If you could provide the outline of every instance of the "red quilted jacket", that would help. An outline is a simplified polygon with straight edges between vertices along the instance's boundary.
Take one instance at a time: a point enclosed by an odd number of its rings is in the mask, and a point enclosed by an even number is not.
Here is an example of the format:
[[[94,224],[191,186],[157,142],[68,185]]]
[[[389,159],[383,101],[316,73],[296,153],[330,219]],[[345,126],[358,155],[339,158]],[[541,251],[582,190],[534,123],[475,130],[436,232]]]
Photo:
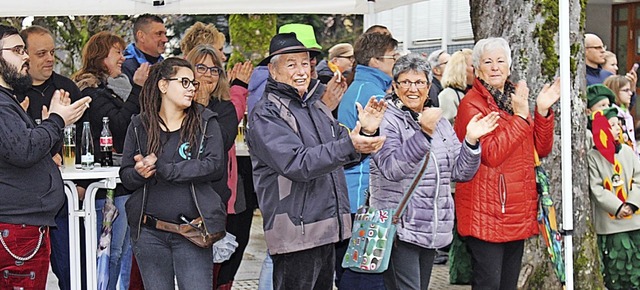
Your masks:
[[[488,242],[506,242],[525,239],[538,233],[536,218],[537,208],[537,197],[534,166],[534,145],[541,158],[548,155],[552,149],[553,141],[554,116],[552,110],[546,118],[536,112],[533,119],[530,115],[527,121],[518,116],[514,116],[500,109],[486,88],[476,79],[472,88],[461,101],[454,126],[457,135],[460,140],[466,135],[466,126],[473,116],[480,113],[484,116],[493,111],[500,112],[499,126],[493,131],[480,139],[482,151],[480,168],[472,180],[468,182],[460,182],[456,184],[455,202],[459,233],[463,236],[471,236]]]

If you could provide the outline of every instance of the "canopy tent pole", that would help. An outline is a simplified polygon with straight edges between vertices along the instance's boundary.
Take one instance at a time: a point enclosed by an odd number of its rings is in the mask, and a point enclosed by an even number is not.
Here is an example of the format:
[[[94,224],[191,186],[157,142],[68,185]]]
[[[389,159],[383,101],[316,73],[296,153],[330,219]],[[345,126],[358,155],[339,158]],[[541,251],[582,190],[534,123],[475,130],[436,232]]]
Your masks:
[[[402,43],[403,48],[402,46],[403,51],[408,52],[409,50],[409,46],[411,42],[410,31],[412,16],[410,6],[413,6],[413,4],[409,4],[411,5],[405,5],[404,8],[404,25],[402,33],[403,38]]]
[[[561,155],[562,185],[562,227],[565,233],[564,238],[564,253],[566,284],[566,290],[574,290],[573,269],[573,196],[572,192],[573,188],[572,179],[572,147],[571,134],[572,130],[571,123],[571,89],[570,84],[571,80],[570,67],[570,26],[569,22],[570,8],[568,0],[559,0],[559,32],[560,78],[561,91],[560,96],[561,130]]]
[[[448,1],[444,4],[443,19],[442,24],[441,49],[448,51],[448,45],[450,37],[450,31],[449,33],[450,28],[451,16],[451,7],[453,1]]]
[[[375,0],[367,0],[367,4],[368,10],[367,14],[364,15],[364,28],[365,30],[372,26],[372,25],[377,24],[375,8]]]

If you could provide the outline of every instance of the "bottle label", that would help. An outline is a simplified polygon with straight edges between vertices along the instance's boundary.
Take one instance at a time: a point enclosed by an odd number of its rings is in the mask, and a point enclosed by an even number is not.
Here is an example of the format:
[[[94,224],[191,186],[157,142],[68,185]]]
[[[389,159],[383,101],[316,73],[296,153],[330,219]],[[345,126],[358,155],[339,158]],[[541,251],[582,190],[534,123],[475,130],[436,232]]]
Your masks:
[[[100,137],[100,146],[103,147],[107,146],[111,146],[113,145],[113,141],[112,137]]]
[[[94,157],[91,153],[87,153],[87,154],[81,156],[81,163],[89,163],[93,164],[94,162]]]

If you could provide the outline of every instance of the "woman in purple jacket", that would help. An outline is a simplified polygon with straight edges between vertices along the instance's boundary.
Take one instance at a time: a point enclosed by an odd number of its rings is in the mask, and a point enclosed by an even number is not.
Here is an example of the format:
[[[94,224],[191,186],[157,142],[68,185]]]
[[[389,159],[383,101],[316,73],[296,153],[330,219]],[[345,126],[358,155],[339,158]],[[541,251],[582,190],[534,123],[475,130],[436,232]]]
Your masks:
[[[498,114],[491,114],[481,119],[479,114],[469,123],[464,145],[459,142],[451,125],[443,116],[440,108],[425,108],[430,85],[430,67],[427,61],[417,54],[411,54],[398,59],[393,69],[393,93],[385,97],[388,107],[380,127],[380,134],[388,138],[380,151],[372,155],[370,173],[371,205],[376,208],[395,208],[417,172],[425,156],[430,155],[427,168],[409,202],[406,210],[399,223],[388,270],[383,274],[387,289],[428,289],[435,249],[448,245],[452,240],[452,233],[454,218],[454,202],[451,194],[450,181],[465,181],[472,178],[480,164],[480,149],[479,138],[497,127]]]

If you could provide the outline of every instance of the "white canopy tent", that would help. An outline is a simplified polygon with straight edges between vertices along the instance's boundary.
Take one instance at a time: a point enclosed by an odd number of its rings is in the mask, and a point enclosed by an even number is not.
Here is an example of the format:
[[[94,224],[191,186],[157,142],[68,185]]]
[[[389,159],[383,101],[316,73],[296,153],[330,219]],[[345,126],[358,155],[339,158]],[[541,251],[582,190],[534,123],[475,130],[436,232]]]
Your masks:
[[[132,15],[145,13],[162,14],[278,14],[294,14],[314,13],[321,14],[367,14],[368,20],[365,27],[375,23],[375,12],[378,12],[426,0],[288,0],[134,0],[23,0],[21,1],[5,1],[0,12],[0,17],[23,16],[97,15]],[[573,231],[572,206],[571,152],[570,83],[569,63],[570,58],[569,25],[569,0],[559,0],[560,12],[560,31],[559,35],[560,59],[561,91],[561,111],[562,157],[563,229],[569,233],[565,238],[565,254],[567,285],[566,289],[573,289],[572,229]],[[442,47],[447,47],[445,42]],[[87,277],[91,280],[95,277]]]
[[[327,14],[363,14],[382,11],[425,0],[378,0],[370,2],[373,7],[371,11],[367,0],[255,0],[116,0],[24,0],[20,1],[6,1],[0,11],[0,17],[19,16],[50,16],[73,15],[131,15],[147,13],[159,14],[272,14],[302,14],[306,13]]]

